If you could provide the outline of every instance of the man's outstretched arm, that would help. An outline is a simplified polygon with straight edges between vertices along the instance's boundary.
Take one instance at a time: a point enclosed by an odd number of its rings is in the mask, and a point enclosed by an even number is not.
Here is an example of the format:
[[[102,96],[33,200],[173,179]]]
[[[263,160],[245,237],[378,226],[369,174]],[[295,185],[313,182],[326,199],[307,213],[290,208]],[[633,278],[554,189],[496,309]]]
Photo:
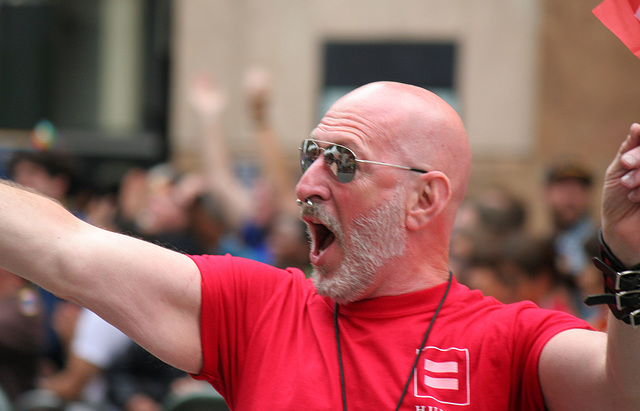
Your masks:
[[[581,330],[565,331],[552,338],[545,347],[540,358],[540,379],[547,406],[552,410],[580,409],[585,410],[640,410],[640,328],[636,329],[609,314],[607,334]],[[640,124],[632,124],[628,135],[605,174],[602,199],[602,234],[604,242],[626,269],[640,263]]]
[[[97,228],[76,218],[55,201],[4,182],[0,186],[0,266],[39,285],[61,297],[75,302],[90,309],[120,329],[157,357],[174,366],[189,372],[198,372],[202,364],[202,354],[200,342],[200,275],[195,263],[186,256],[137,239]]]

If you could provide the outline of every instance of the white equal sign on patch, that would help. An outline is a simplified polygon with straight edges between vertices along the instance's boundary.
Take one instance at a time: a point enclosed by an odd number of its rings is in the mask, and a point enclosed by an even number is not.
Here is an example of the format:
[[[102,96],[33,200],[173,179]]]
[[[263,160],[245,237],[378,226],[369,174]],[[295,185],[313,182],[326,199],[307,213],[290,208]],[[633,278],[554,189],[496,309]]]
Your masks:
[[[423,377],[423,381],[426,386],[436,389],[455,390],[459,390],[459,379],[456,377],[452,378],[443,376],[439,377],[431,376],[433,375],[452,374],[456,374],[459,372],[458,363],[454,361],[436,362],[425,358],[424,363],[424,370],[431,373],[432,375],[425,374]]]

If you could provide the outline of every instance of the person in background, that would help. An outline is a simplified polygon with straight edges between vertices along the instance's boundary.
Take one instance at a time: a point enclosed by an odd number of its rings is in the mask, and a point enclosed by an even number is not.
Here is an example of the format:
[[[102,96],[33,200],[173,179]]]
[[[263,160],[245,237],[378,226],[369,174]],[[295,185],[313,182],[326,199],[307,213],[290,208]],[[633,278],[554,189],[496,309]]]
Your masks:
[[[187,374],[159,360],[137,344],[131,343],[124,352],[114,359],[106,372],[107,386],[107,396],[108,404],[122,410],[131,411],[161,411],[163,402],[174,391],[173,384],[185,378]]]
[[[76,167],[73,158],[64,153],[45,150],[41,151],[25,150],[15,152],[9,159],[7,166],[9,177],[17,183],[54,199],[63,205],[79,218],[84,218],[83,213],[74,207],[74,195],[78,192],[79,184]],[[74,324],[80,309],[77,305],[68,302],[43,289],[39,289],[44,306],[45,320],[46,327],[44,360],[41,373],[47,375],[63,367]],[[62,328],[63,334],[59,334],[53,324],[55,316],[65,318]]]
[[[293,267],[299,269],[309,276],[312,268],[309,262],[309,239],[307,233],[306,225],[299,219],[288,213],[281,213],[273,223],[266,240],[268,247],[273,258],[273,265],[279,268],[284,268]]]
[[[500,268],[504,276],[511,279],[514,294],[513,301],[531,301],[542,308],[564,311],[571,314],[576,315],[570,291],[564,279],[557,271],[555,267],[555,252],[552,244],[546,238],[537,238],[530,235],[523,235],[512,238],[509,242],[505,243],[501,255]]]
[[[489,258],[489,254],[493,254],[492,259],[503,251],[505,243],[509,243],[512,238],[517,238],[525,234],[527,221],[527,210],[523,202],[508,189],[497,186],[489,186],[481,189],[473,196],[466,198],[458,212],[452,234],[450,249],[450,268],[460,281],[466,284],[465,273],[470,272],[465,266],[472,257],[478,263]],[[486,260],[481,265],[485,265]]]
[[[573,305],[582,319],[590,317],[595,309],[582,304],[583,297],[578,287],[578,277],[587,267],[591,262],[585,251],[585,244],[597,234],[598,224],[591,215],[593,199],[593,175],[583,166],[575,162],[561,162],[551,167],[547,170],[544,195],[552,223],[552,230],[549,238],[553,243],[556,255],[556,268],[573,295],[574,301]]]
[[[283,245],[277,233],[271,234],[276,224],[283,224],[278,230],[287,230],[291,227],[287,221],[297,217],[298,212],[293,193],[294,180],[287,171],[285,158],[276,134],[269,120],[268,111],[271,88],[269,75],[259,67],[248,71],[245,78],[245,88],[253,129],[253,139],[259,149],[258,176],[247,186],[235,170],[233,158],[222,130],[223,113],[226,106],[228,97],[220,88],[211,74],[200,73],[193,77],[188,96],[200,126],[199,143],[207,195],[218,203],[217,208],[222,214],[230,232],[239,234],[233,247],[227,238],[227,248],[234,255],[239,255],[263,262],[272,263],[279,259],[278,264],[283,263],[283,252],[294,247]],[[308,252],[292,261],[296,266],[303,264]],[[279,246],[278,256],[274,256],[268,244]],[[294,242],[302,238],[296,235]],[[304,253],[304,246],[299,250]]]
[[[78,214],[73,205],[73,196],[77,193],[79,186],[76,169],[73,159],[62,152],[46,151],[26,151],[17,151],[10,157],[7,167],[10,178],[17,183],[35,190],[60,202],[74,213]]]
[[[474,252],[467,257],[463,270],[459,276],[470,289],[479,290],[485,296],[492,297],[505,304],[516,303],[515,292],[515,279],[505,275],[505,273],[501,268],[501,256],[492,249],[490,250],[480,247],[476,247]]]
[[[40,359],[44,351],[44,335],[45,331],[44,316],[44,310],[40,296],[36,288],[23,279],[4,269],[0,269],[0,390],[4,391],[10,401],[14,401],[22,394],[34,388],[39,374]]]
[[[48,390],[66,403],[76,403],[88,408],[99,408],[105,405],[106,393],[106,386],[103,377],[104,372],[119,354],[124,351],[130,343],[130,339],[120,331],[87,309],[82,309],[75,325],[74,332],[65,364],[63,368],[57,372],[40,380],[39,387]]]
[[[551,236],[557,255],[557,268],[563,274],[571,277],[579,274],[589,262],[589,258],[586,254],[584,248],[587,241],[595,235],[598,226],[591,215],[592,210],[593,178],[590,172],[580,164],[567,162],[552,166],[547,172],[545,187],[545,198],[552,223],[552,232]]]

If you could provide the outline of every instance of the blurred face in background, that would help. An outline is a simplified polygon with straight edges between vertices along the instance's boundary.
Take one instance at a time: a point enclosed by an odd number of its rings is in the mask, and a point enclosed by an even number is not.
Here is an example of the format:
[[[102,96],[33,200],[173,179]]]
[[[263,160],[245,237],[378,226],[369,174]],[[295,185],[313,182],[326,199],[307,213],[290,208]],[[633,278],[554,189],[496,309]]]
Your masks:
[[[546,189],[546,198],[556,227],[562,229],[570,227],[576,224],[589,213],[591,204],[591,190],[589,186],[580,180],[576,179],[567,179],[551,183]]]
[[[295,267],[302,268],[309,265],[309,243],[306,233],[306,228],[303,222],[296,217],[287,215],[281,215],[276,218],[271,227],[267,240],[269,248],[274,258],[274,265],[280,268]]]
[[[486,264],[473,264],[466,268],[464,274],[465,283],[469,288],[479,290],[486,296],[494,297],[499,301],[506,304],[514,302],[514,292],[512,287],[504,281],[497,265],[488,263]]]
[[[61,176],[51,176],[44,167],[29,161],[24,160],[19,162],[14,166],[13,173],[13,180],[17,183],[35,190],[40,193],[53,198],[59,201],[63,199],[68,189],[69,183],[67,179]]]

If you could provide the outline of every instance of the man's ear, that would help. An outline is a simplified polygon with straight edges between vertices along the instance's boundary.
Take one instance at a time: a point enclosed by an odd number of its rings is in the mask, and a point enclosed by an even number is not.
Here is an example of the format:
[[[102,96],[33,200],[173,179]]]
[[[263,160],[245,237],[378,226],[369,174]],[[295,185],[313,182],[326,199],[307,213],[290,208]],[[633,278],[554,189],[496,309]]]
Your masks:
[[[417,230],[423,227],[427,224],[444,209],[451,197],[451,185],[449,179],[444,173],[437,171],[431,171],[420,176],[415,188],[414,194],[411,198],[407,215],[406,223],[408,230]]]

